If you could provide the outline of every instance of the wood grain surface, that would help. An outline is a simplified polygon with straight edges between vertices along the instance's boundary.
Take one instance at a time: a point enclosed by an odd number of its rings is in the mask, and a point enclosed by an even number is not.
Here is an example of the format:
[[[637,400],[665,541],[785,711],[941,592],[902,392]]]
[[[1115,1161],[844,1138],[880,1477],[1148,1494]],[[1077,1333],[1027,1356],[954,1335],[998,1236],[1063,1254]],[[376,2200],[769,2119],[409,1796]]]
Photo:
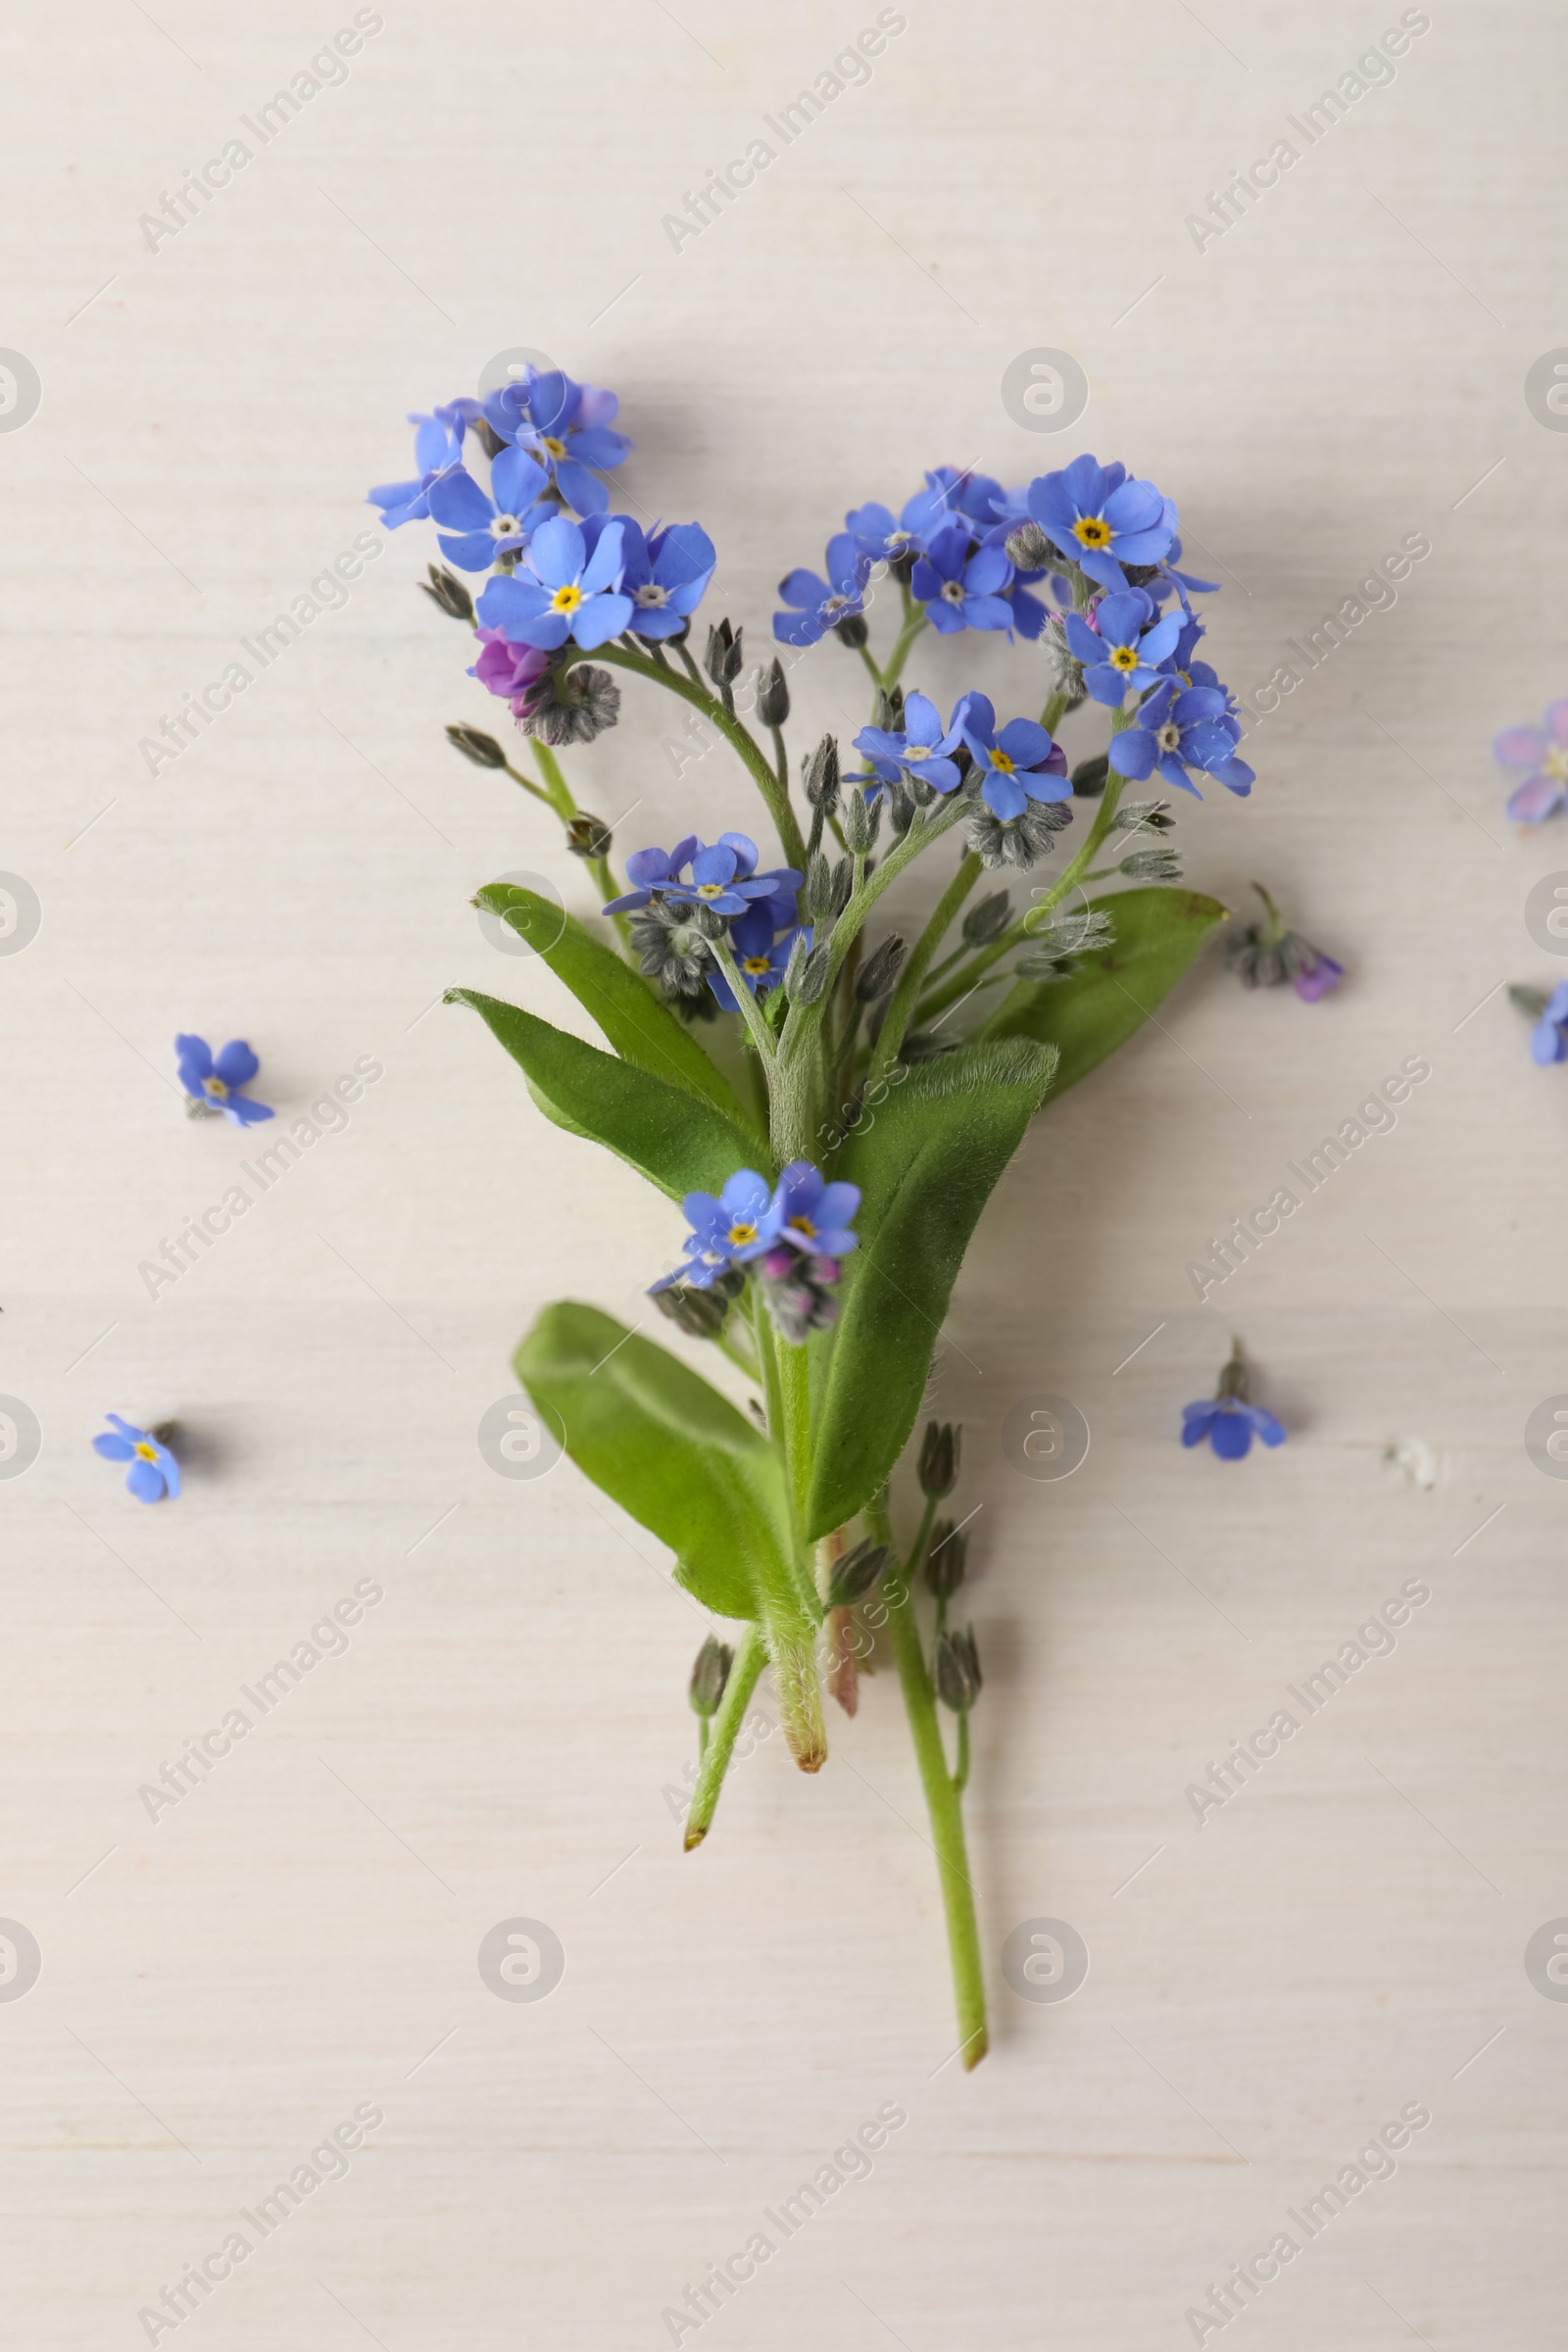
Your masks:
[[[1529,1938],[1565,1915],[1563,1489],[1525,1450],[1528,1416],[1568,1388],[1567,1074],[1536,1069],[1502,982],[1550,986],[1562,967],[1524,910],[1568,835],[1510,827],[1488,743],[1562,692],[1562,438],[1526,373],[1568,339],[1561,293],[1564,21],[1537,0],[1437,0],[1389,72],[1355,65],[1402,17],[1397,4],[906,5],[866,73],[832,67],[879,9],[646,0],[463,11],[423,0],[354,9],[71,0],[6,12],[3,41],[5,867],[37,894],[37,936],[0,960],[5,1075],[0,1389],[37,1416],[39,1457],[1,1487],[0,1916],[37,1939],[38,1982],[0,2007],[8,2340],[27,2349],[626,2352],[635,2348],[1157,2352],[1196,2340],[1189,2310],[1284,2230],[1300,2250],[1206,2339],[1271,2352],[1545,2352],[1561,2343],[1564,2007],[1526,1975]],[[934,1862],[897,1692],[875,1679],[810,1783],[763,1720],[701,1853],[682,1856],[676,1819],[695,1743],[683,1684],[704,1624],[659,1548],[572,1471],[498,1477],[476,1435],[536,1308],[570,1294],[630,1318],[678,1239],[671,1207],[593,1148],[547,1126],[479,1021],[438,998],[461,982],[587,1028],[541,964],[495,950],[468,903],[486,879],[544,872],[590,909],[547,812],[447,750],[447,721],[492,722],[461,632],[415,593],[430,535],[404,529],[264,667],[243,651],[374,522],[364,489],[408,471],[406,423],[520,347],[620,392],[633,512],[703,520],[721,552],[709,603],[765,645],[777,581],[866,497],[900,501],[941,461],[1023,480],[1086,448],[1152,476],[1179,502],[1190,564],[1220,581],[1207,651],[1248,700],[1285,663],[1303,674],[1250,734],[1257,791],[1181,809],[1188,879],[1244,910],[1256,876],[1348,971],[1324,1004],[1236,987],[1212,949],[1154,1023],[1038,1123],[977,1235],[938,1354],[938,1403],[964,1423],[974,1621],[986,1671],[968,1816],[996,2032],[972,2080],[956,2065]],[[156,1300],[138,1269],[234,1184],[250,1139],[181,1115],[171,1042],[183,1029],[256,1044],[262,1096],[290,1127],[359,1063],[380,1075]],[[628,686],[620,728],[570,763],[576,790],[629,847],[755,820],[745,777]],[[1201,1305],[1185,1268],[1407,1059],[1431,1077]],[[1208,1392],[1235,1330],[1291,1443],[1237,1466],[1179,1449],[1179,1406]],[[88,1444],[106,1410],[183,1426],[185,1496],[145,1511]],[[1044,1393],[1069,1397],[1093,1435],[1071,1479],[1019,1477],[1002,1442],[1008,1410]],[[911,682],[1040,704],[1037,655],[964,638],[922,649]],[[544,1923],[565,1959],[548,1999],[499,1999],[479,1970],[481,1939],[515,1919]],[[1070,2001],[1020,1998],[1003,1967],[1011,1931],[1065,1921],[1091,1956]],[[1088,413],[1057,434],[1004,404],[1005,370],[1034,350],[1068,352],[1088,378]],[[860,665],[830,642],[798,670],[794,744],[864,721]],[[1288,1696],[1411,1583],[1431,1596],[1311,1714]],[[1290,2219],[1407,2107],[1431,2118],[1313,2236]],[[1282,1707],[1298,1735],[1200,1824],[1188,1788]],[[1411,537],[1432,551],[1315,664],[1290,653]],[[137,747],[235,661],[254,681],[154,775]],[[703,231],[672,242],[665,217],[756,139],[777,152]],[[156,1820],[139,1791],[236,1707],[251,1728]],[[1282,139],[1299,152],[1218,234],[1190,221]],[[760,2232],[771,2254],[684,2329],[664,2316]],[[174,231],[144,223],[233,139],[252,151]],[[263,1709],[241,1695],[321,1626],[319,1660]],[[138,2316],[216,2253],[177,2327]],[[1347,75],[1367,85],[1306,138],[1289,126]],[[264,2230],[256,2207],[305,2167],[322,2179]],[[786,142],[765,127],[806,89],[821,103]]]

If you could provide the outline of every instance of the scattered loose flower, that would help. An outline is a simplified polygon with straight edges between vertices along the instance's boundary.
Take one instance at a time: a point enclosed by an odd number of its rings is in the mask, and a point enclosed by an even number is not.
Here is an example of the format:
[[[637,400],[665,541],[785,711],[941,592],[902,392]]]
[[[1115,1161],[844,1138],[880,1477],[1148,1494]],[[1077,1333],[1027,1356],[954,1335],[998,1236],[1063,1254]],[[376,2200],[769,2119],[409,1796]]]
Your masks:
[[[1302,1002],[1316,1003],[1340,984],[1346,967],[1300,935],[1287,927],[1271,895],[1259,882],[1251,885],[1265,906],[1267,922],[1251,925],[1226,946],[1225,962],[1247,988],[1277,986],[1289,978]]]
[[[245,1041],[233,1040],[223,1046],[216,1057],[207,1042],[197,1035],[180,1034],[174,1038],[178,1075],[187,1099],[187,1108],[193,1115],[220,1113],[237,1126],[246,1127],[273,1117],[272,1109],[239,1092],[257,1075],[259,1058]]]
[[[1192,1402],[1183,1407],[1183,1447],[1197,1446],[1207,1438],[1216,1456],[1230,1461],[1246,1457],[1255,1436],[1271,1448],[1284,1443],[1288,1433],[1275,1416],[1250,1401],[1250,1376],[1239,1340],[1233,1340],[1233,1354],[1221,1373],[1215,1398]]]
[[[105,1416],[114,1427],[92,1439],[94,1450],[109,1461],[131,1463],[124,1482],[127,1490],[138,1501],[149,1505],[166,1497],[177,1498],[181,1491],[178,1464],[160,1432],[146,1432],[112,1412]]]

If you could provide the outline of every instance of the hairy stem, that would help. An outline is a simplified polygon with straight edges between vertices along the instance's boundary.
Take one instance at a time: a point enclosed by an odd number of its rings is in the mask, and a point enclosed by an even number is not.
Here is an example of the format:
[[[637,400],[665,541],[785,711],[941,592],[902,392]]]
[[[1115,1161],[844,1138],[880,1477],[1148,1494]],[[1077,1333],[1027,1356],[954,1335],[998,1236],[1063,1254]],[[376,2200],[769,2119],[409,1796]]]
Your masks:
[[[685,1825],[684,1847],[692,1851],[708,1834],[746,1710],[767,1657],[767,1645],[760,1627],[751,1625],[739,1644],[710,1731]]]
[[[882,1077],[897,1058],[916,1004],[931,957],[983,870],[981,858],[972,852],[965,855],[906,963],[888,1004],[867,1076],[868,1084]]]
[[[988,2044],[984,1985],[972,1886],[969,1878],[959,1796],[949,1771],[932,1686],[913,1610],[911,1584],[919,1553],[918,1545],[903,1569],[885,1583],[889,1630],[931,1824],[946,1916],[963,2066],[968,2072],[985,2056]],[[865,1511],[866,1522],[875,1542],[892,1543],[885,1491]]]

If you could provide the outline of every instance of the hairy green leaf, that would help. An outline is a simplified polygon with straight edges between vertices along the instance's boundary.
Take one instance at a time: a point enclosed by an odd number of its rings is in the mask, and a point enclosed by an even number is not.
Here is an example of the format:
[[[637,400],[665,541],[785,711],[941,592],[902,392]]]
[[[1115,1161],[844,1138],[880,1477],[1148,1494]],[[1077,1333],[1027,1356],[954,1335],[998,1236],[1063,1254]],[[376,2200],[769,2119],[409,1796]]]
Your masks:
[[[524,1390],[564,1434],[564,1449],[592,1481],[677,1554],[676,1577],[706,1606],[726,1617],[755,1618],[775,1614],[774,1601],[798,1616],[804,1596],[792,1533],[785,1465],[780,1450],[710,1385],[671,1354],[592,1306],[566,1300],[548,1307],[515,1352],[514,1367]]]
[[[1105,912],[1115,928],[1112,945],[1084,955],[1076,971],[1063,982],[1015,984],[984,1028],[987,1040],[1025,1038],[1055,1046],[1059,1058],[1050,1097],[1054,1101],[1129,1040],[1187,970],[1204,942],[1230,910],[1211,898],[1177,888],[1137,888],[1092,902],[1092,908]]]
[[[862,1204],[856,1220],[863,1245],[845,1261],[841,1319],[828,1347],[817,1344],[808,1536],[819,1537],[842,1525],[881,1488],[907,1438],[917,1413],[931,1355],[963,1253],[982,1209],[1051,1083],[1055,1051],[1017,1039],[1002,1046],[980,1045],[915,1068],[861,1119],[838,1156],[833,1173],[861,1187]]]
[[[627,1062],[706,1100],[744,1129],[751,1125],[747,1112],[693,1032],[678,1019],[626,961],[552,902],[514,884],[490,884],[479,890],[475,904],[497,916],[536,950],[540,957],[584,1005],[618,1055]]]
[[[446,992],[446,1002],[470,1004],[521,1067],[537,1103],[558,1124],[605,1145],[674,1200],[693,1190],[715,1192],[741,1166],[760,1164],[763,1174],[772,1173],[759,1136],[714,1105],[686,1090],[562,1031],[537,1016],[476,991],[458,988]]]

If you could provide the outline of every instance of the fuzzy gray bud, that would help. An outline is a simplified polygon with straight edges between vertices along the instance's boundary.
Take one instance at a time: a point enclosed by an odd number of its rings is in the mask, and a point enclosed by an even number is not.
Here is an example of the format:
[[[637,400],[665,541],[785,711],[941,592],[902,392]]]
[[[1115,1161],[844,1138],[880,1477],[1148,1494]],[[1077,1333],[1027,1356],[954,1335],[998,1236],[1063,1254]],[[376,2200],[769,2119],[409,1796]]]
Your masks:
[[[504,748],[489,734],[471,727],[453,724],[446,728],[447,738],[452,747],[476,765],[489,768],[503,768],[508,764]]]
[[[976,950],[993,943],[1006,928],[1011,918],[1011,895],[1004,889],[979,902],[967,911],[962,924],[962,941],[967,949]]]
[[[853,1606],[876,1586],[892,1563],[893,1553],[887,1546],[874,1546],[863,1540],[836,1563],[831,1574],[824,1604],[828,1608]]]
[[[910,792],[902,779],[888,785],[885,795],[889,811],[890,825],[894,839],[901,842],[908,832],[915,813],[915,804]]]
[[[782,727],[789,717],[791,703],[788,685],[779,660],[775,657],[766,670],[760,671],[757,701],[757,710],[760,721],[770,728]]]
[[[467,589],[449,568],[428,564],[429,583],[419,582],[418,587],[449,616],[472,624],[475,617],[473,602]]]
[[[856,790],[845,800],[843,817],[845,838],[848,848],[854,855],[864,856],[874,845],[881,823],[881,800],[868,801],[862,792]]]
[[[786,972],[784,985],[791,1002],[808,1005],[820,999],[826,989],[831,959],[831,947],[827,942],[806,953],[803,934],[797,937]]]
[[[1173,849],[1156,848],[1135,851],[1120,861],[1119,871],[1130,880],[1156,883],[1174,883],[1180,879],[1182,871],[1181,856]]]
[[[693,1711],[704,1720],[710,1719],[717,1712],[733,1662],[733,1649],[713,1637],[708,1636],[698,1653],[690,1677],[689,1697]]]
[[[855,995],[859,1004],[868,1004],[887,994],[894,986],[905,957],[906,942],[896,933],[885,938],[863,964],[856,980]]]
[[[726,616],[717,626],[710,626],[704,662],[704,666],[711,680],[722,689],[730,688],[739,674],[743,660],[742,643],[743,631],[734,629]]]
[[[710,1290],[698,1290],[685,1285],[675,1285],[653,1293],[658,1307],[680,1330],[691,1337],[716,1341],[727,1317],[729,1301]]]
[[[896,684],[891,688],[877,688],[875,710],[872,724],[885,732],[903,732],[904,726],[905,699],[903,687]]]
[[[941,1520],[933,1529],[932,1540],[924,1564],[925,1583],[932,1595],[940,1601],[950,1600],[961,1586],[965,1574],[968,1535],[949,1520]]]
[[[982,1689],[982,1677],[973,1632],[971,1628],[961,1633],[946,1630],[939,1636],[934,1660],[937,1690],[944,1704],[956,1713],[964,1714],[972,1707]]]
[[[1031,519],[1023,522],[1007,536],[1004,545],[1007,558],[1020,570],[1040,570],[1062,564],[1062,559],[1038,523]]]
[[[1112,821],[1112,829],[1131,833],[1148,831],[1163,833],[1174,829],[1176,819],[1169,813],[1169,805],[1162,801],[1124,804],[1117,811]]]
[[[854,860],[847,857],[839,860],[833,871],[831,911],[835,918],[844,910],[854,893]]]
[[[859,650],[866,645],[868,638],[868,626],[863,616],[852,615],[834,624],[834,632],[843,644],[852,650]]]
[[[833,910],[833,874],[828,859],[818,851],[808,856],[806,874],[805,893],[808,913],[813,925],[823,923],[831,917]]]
[[[566,847],[570,853],[586,859],[602,859],[610,855],[612,839],[611,828],[602,820],[587,811],[579,811],[566,827]]]
[[[1108,754],[1100,754],[1078,763],[1071,772],[1071,781],[1075,797],[1099,797],[1104,790],[1108,774]]]
[[[517,723],[523,733],[555,748],[590,743],[619,720],[620,689],[608,670],[576,662],[564,670],[551,670],[531,693],[526,710]]]
[[[823,736],[804,764],[804,789],[808,803],[814,809],[820,808],[830,813],[836,808],[839,796],[840,770],[839,753],[836,738],[829,733]]]
[[[958,1480],[961,1451],[961,1426],[932,1421],[926,1425],[919,1455],[918,1474],[921,1490],[929,1499],[942,1499],[952,1493]]]

